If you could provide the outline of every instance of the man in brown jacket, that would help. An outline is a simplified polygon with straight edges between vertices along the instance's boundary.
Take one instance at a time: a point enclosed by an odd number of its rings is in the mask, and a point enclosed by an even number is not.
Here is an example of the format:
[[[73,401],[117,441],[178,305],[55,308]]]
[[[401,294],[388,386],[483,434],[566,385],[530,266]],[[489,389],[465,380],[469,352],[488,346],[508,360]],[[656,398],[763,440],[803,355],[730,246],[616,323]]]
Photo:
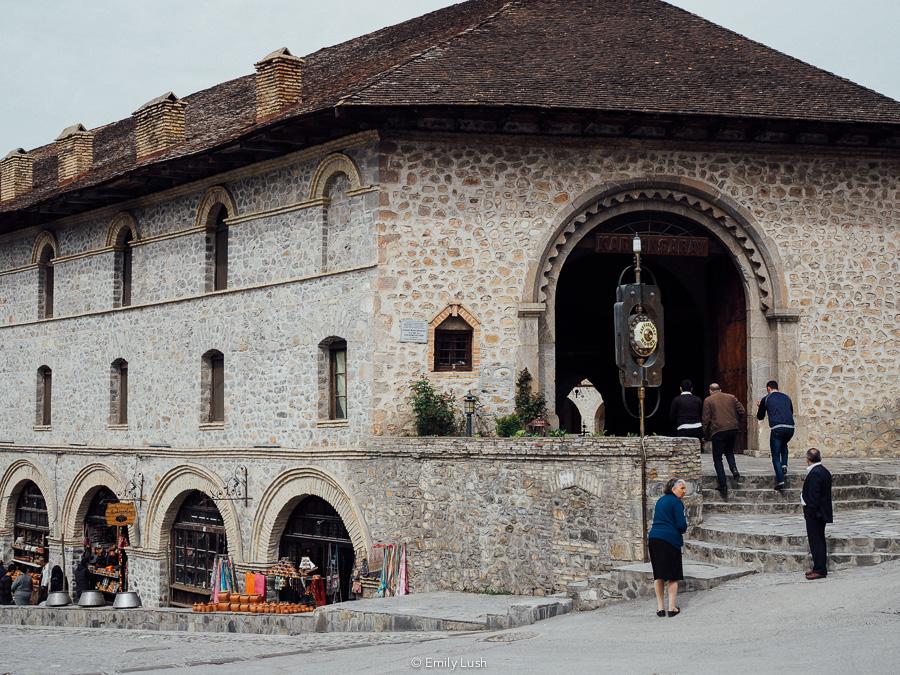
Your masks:
[[[735,441],[740,430],[744,427],[746,416],[745,409],[735,396],[722,392],[719,384],[713,383],[709,386],[710,397],[706,398],[703,405],[702,422],[705,438],[712,441],[713,449],[713,457],[718,483],[718,490],[723,497],[727,497],[727,483],[722,461],[723,452],[727,459],[730,470],[736,482],[742,480],[736,465],[734,454]]]

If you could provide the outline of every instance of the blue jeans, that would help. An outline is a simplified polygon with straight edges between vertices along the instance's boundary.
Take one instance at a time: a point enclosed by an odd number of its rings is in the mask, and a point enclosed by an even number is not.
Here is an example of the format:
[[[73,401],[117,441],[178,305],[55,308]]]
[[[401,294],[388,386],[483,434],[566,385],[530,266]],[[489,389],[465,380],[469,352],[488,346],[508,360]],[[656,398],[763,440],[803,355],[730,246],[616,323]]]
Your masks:
[[[787,467],[788,463],[788,443],[792,438],[794,434],[794,429],[786,428],[777,428],[770,431],[770,447],[773,465],[777,483],[781,483],[785,481],[785,477],[782,467]]]

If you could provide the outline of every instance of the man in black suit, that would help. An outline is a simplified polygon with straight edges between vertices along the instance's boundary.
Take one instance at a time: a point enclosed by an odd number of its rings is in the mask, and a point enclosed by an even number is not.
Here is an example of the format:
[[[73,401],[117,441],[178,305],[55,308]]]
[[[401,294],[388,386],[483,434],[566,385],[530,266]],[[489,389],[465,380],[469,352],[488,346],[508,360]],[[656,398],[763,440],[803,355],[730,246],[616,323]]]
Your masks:
[[[811,447],[806,453],[807,474],[803,484],[801,498],[810,550],[813,560],[813,568],[805,574],[808,581],[827,577],[827,554],[825,534],[826,523],[833,523],[832,498],[832,475],[822,464],[820,450]]]

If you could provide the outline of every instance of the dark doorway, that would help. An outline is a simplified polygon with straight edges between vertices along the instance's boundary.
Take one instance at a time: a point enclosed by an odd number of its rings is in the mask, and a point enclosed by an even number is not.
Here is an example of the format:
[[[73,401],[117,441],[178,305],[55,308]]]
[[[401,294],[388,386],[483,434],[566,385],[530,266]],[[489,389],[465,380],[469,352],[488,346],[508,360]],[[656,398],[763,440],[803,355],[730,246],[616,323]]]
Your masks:
[[[704,398],[709,382],[720,382],[724,391],[734,394],[746,406],[747,387],[745,298],[738,271],[726,248],[706,231],[685,217],[659,212],[644,212],[612,218],[582,240],[569,256],[561,272],[556,294],[556,405],[561,427],[574,434],[583,428],[577,408],[566,397],[573,387],[587,377],[603,395],[605,411],[605,431],[611,435],[637,434],[639,423],[627,410],[637,411],[637,397],[630,391],[624,404],[614,354],[613,304],[621,271],[634,263],[632,254],[601,252],[609,249],[600,238],[611,234],[663,236],[677,244],[688,242],[703,244],[689,255],[666,255],[650,252],[641,257],[645,267],[650,269],[660,286],[665,314],[665,360],[662,388],[648,392],[648,412],[659,402],[658,411],[647,420],[647,433],[670,435],[673,431],[667,411],[682,379],[692,379],[695,393]],[[685,247],[669,246],[667,250],[677,252]],[[633,278],[629,273],[624,281],[630,282]],[[739,447],[746,447],[745,437]]]
[[[211,575],[216,558],[226,556],[228,549],[224,521],[218,508],[209,496],[200,491],[193,491],[187,495],[180,507],[172,527],[170,544],[171,558],[170,606],[187,607],[198,601],[207,602],[211,594]]]
[[[339,514],[326,500],[316,496],[308,496],[300,501],[290,515],[280,542],[279,558],[288,558],[297,567],[303,557],[309,557],[318,569],[313,573],[323,575],[328,604],[349,599],[351,577],[355,560],[355,554],[349,534]]]

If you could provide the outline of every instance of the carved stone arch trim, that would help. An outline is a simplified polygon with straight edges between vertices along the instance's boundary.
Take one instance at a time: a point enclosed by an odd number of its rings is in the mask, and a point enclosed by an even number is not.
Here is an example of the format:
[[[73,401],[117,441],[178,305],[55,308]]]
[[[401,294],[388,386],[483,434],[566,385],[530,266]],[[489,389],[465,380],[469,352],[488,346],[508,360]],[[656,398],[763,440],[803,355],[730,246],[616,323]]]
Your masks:
[[[601,482],[596,476],[577,469],[562,469],[551,480],[551,484],[554,491],[560,491],[575,488],[579,488],[596,497],[602,497],[601,490]]]
[[[786,292],[782,265],[776,249],[747,211],[731,199],[714,188],[699,181],[669,176],[661,176],[646,179],[610,184],[596,188],[576,200],[558,216],[556,224],[542,245],[540,256],[529,270],[523,295],[523,303],[544,303],[547,298],[546,290],[552,278],[558,277],[564,258],[560,259],[560,254],[573,237],[580,238],[604,219],[604,214],[632,203],[639,205],[661,205],[695,214],[695,220],[727,244],[730,240],[737,245],[753,274],[753,281],[758,291],[760,307],[763,311],[778,310],[786,307]]]
[[[95,493],[102,487],[107,487],[120,497],[125,494],[125,483],[116,472],[107,465],[100,463],[92,463],[82,468],[75,476],[64,500],[61,515],[61,531],[63,539],[67,541],[75,541],[81,538],[83,523]],[[136,543],[136,532],[133,526],[129,526],[129,542]]]
[[[211,216],[215,208],[220,205],[224,207],[229,218],[233,218],[238,215],[234,199],[228,190],[223,186],[215,186],[206,190],[201,199],[197,211],[195,222],[195,228],[203,230],[208,229],[214,225],[214,222],[210,222]]]
[[[30,480],[36,484],[44,497],[47,508],[49,531],[48,535],[51,539],[57,536],[57,505],[52,483],[48,480],[44,473],[28,460],[21,459],[14,462],[6,469],[0,482],[0,529],[12,531],[14,524],[17,498],[24,483]]]
[[[270,563],[277,560],[281,536],[293,510],[302,498],[313,495],[326,500],[339,514],[349,534],[357,558],[367,557],[373,546],[371,537],[360,508],[356,505],[349,492],[335,477],[320,469],[312,467],[302,467],[285,471],[276,478],[262,496],[254,521],[251,537],[251,549],[254,563]]]
[[[133,215],[127,211],[122,211],[115,216],[110,223],[108,230],[106,243],[107,247],[113,247],[118,246],[118,244],[122,230],[127,229],[131,231],[131,243],[133,244],[139,240],[139,232],[137,223]]]
[[[39,233],[36,238],[34,243],[32,255],[32,264],[39,264],[41,254],[46,245],[50,245],[53,251],[52,259],[59,257],[59,251],[57,239],[53,233],[48,230],[44,230]]]
[[[187,494],[198,489],[210,497],[219,497],[225,483],[217,474],[202,467],[194,465],[181,465],[172,469],[164,475],[154,489],[148,504],[145,549],[154,552],[164,552],[168,547],[171,529],[179,509]],[[234,503],[230,501],[222,500],[215,502],[223,519],[227,539],[228,551],[236,564],[244,561],[240,524]]]
[[[350,157],[342,153],[332,153],[321,160],[314,172],[310,185],[308,201],[320,200],[324,203],[327,201],[325,191],[329,180],[336,174],[345,174],[350,182],[350,188],[347,192],[349,197],[361,191],[367,190],[369,186],[363,186],[360,172],[355,163]]]
[[[442,376],[468,376],[477,375],[480,368],[480,341],[481,335],[480,322],[462,305],[458,303],[451,303],[431,320],[428,327],[428,370]],[[457,316],[463,319],[472,329],[472,370],[454,372],[448,371],[434,371],[435,331],[443,321],[452,316]]]

